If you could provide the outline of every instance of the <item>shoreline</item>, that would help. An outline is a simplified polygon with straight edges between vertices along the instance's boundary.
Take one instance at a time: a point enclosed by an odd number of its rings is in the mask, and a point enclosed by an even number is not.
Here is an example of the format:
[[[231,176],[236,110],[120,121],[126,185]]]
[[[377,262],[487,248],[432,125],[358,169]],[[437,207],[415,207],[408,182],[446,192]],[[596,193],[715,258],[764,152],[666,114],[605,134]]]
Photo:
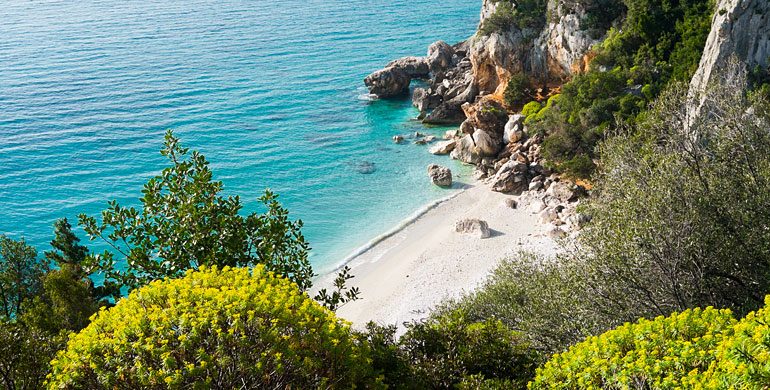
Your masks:
[[[346,265],[350,267],[353,278],[348,283],[350,287],[358,287],[361,291],[361,299],[344,305],[337,310],[338,316],[353,323],[354,328],[362,329],[369,320],[385,325],[396,324],[403,332],[403,323],[425,318],[429,311],[444,300],[456,298],[477,288],[503,259],[524,250],[548,254],[558,251],[556,242],[545,234],[546,226],[538,221],[537,210],[529,207],[524,197],[493,192],[482,180],[466,183],[458,182],[462,187],[458,192],[421,207],[393,228],[371,240],[348,255],[335,271],[324,274],[317,279],[314,290],[330,287],[338,270]],[[454,223],[464,218],[477,218],[487,222],[492,232],[491,237],[482,239],[474,235],[467,235],[455,232]],[[515,199],[521,204],[516,208],[507,207],[505,199]]]

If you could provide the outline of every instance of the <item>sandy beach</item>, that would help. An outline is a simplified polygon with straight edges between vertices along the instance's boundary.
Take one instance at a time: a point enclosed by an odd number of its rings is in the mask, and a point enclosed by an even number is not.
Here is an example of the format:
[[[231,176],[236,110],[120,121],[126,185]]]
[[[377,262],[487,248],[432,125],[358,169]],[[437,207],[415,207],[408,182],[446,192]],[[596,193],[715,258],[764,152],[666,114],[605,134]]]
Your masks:
[[[397,232],[350,260],[349,264],[355,277],[349,284],[361,288],[361,299],[339,308],[337,314],[359,328],[371,321],[383,324],[398,324],[426,317],[430,309],[445,299],[456,297],[477,287],[501,260],[523,250],[550,253],[557,251],[557,244],[545,235],[545,225],[539,223],[537,213],[523,202],[515,209],[507,206],[505,200],[519,197],[493,192],[482,181],[459,185],[466,188],[449,199],[436,205]],[[455,232],[455,222],[466,218],[474,218],[486,221],[492,231],[492,237],[484,238]],[[326,275],[316,282],[318,288],[329,287],[334,275]]]

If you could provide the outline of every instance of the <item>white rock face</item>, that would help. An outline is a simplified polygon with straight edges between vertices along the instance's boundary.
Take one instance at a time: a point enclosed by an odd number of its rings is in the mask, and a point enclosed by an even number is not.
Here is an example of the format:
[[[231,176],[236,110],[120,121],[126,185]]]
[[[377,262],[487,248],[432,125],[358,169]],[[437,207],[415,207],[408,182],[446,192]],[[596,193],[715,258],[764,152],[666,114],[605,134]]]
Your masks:
[[[704,92],[709,84],[717,78],[728,79],[733,75],[724,74],[730,58],[734,55],[740,61],[752,68],[758,65],[767,68],[770,60],[770,2],[766,0],[719,0],[716,7],[716,11],[712,21],[712,25],[699,66],[690,84],[690,98],[692,102],[692,108],[689,114],[691,118],[698,115],[705,98]]]
[[[580,24],[586,13],[583,5],[578,2],[568,5],[562,1],[548,1],[549,14],[556,16],[551,19],[558,22],[548,24],[546,28],[535,41],[531,56],[531,66],[533,74],[548,74],[549,80],[563,80],[574,74],[587,70],[588,60],[584,57],[591,47],[603,39],[593,39],[587,30],[583,29]]]
[[[491,236],[491,232],[488,225],[486,221],[481,220],[477,219],[465,219],[456,222],[455,227],[456,232],[464,234],[473,235],[479,238],[487,238]]]

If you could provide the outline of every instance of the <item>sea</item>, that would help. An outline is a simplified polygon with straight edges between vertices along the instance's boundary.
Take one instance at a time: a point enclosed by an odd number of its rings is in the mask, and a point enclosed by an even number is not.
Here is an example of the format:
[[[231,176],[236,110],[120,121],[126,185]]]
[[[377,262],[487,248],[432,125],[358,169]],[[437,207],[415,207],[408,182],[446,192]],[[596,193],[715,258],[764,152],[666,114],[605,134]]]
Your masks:
[[[66,216],[74,225],[80,212],[97,217],[111,199],[125,206],[139,206],[142,186],[169,164],[160,154],[165,130],[172,129],[186,147],[202,152],[210,162],[216,180],[224,182],[224,195],[238,195],[245,204],[244,213],[261,210],[257,199],[267,187],[278,193],[291,218],[304,221],[304,233],[311,246],[311,261],[318,273],[330,272],[373,239],[393,229],[427,204],[452,195],[458,188],[442,189],[431,184],[426,173],[427,164],[438,163],[452,168],[459,183],[470,177],[468,168],[444,156],[431,156],[426,145],[395,144],[391,137],[419,132],[441,136],[448,128],[422,126],[409,100],[373,100],[362,83],[365,76],[401,56],[425,55],[428,46],[439,39],[453,44],[471,36],[477,27],[480,1],[456,0],[251,0],[126,1],[122,0],[10,0],[0,6],[0,233],[15,239],[23,238],[40,252],[50,249],[53,221]],[[103,243],[88,243],[93,250],[104,249]],[[87,242],[84,232],[75,230]]]

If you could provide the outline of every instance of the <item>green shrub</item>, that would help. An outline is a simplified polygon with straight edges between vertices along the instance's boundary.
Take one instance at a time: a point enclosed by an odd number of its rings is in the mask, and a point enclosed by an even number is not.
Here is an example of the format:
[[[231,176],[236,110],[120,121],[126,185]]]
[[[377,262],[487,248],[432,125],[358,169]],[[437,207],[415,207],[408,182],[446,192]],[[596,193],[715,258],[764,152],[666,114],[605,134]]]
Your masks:
[[[518,333],[513,331],[497,320],[471,321],[462,310],[451,310],[433,314],[426,320],[408,324],[406,333],[397,340],[395,336],[396,326],[379,326],[372,323],[368,325],[366,335],[371,351],[374,367],[384,375],[384,381],[389,387],[403,389],[448,388],[493,388],[500,384],[507,384],[509,388],[523,388],[533,375],[540,357]]]
[[[275,276],[260,265],[253,269],[201,267],[199,271],[188,271],[183,278],[157,281],[134,291],[111,309],[100,311],[88,327],[70,339],[66,350],[59,353],[53,362],[48,388],[141,388],[156,387],[199,388],[288,388],[350,387],[356,384],[378,384],[372,374],[367,348],[359,344],[347,325],[299,290],[296,285],[284,278]]]
[[[520,106],[534,97],[535,93],[534,89],[528,76],[523,73],[519,73],[512,75],[507,84],[503,95],[505,104],[510,108]]]
[[[530,379],[537,364],[536,356],[519,334],[509,329],[499,321],[491,320],[480,322],[468,321],[462,311],[457,310],[447,313],[443,313],[423,322],[412,324],[399,342],[405,356],[411,367],[414,379],[420,388],[448,388],[462,382],[467,375],[479,375],[486,379],[504,378],[509,380],[521,388]]]
[[[566,352],[554,355],[544,366],[538,369],[536,377],[528,386],[530,390],[541,389],[613,388],[654,389],[688,387],[699,382],[698,374],[706,371],[715,360],[717,347],[724,340],[730,337],[735,320],[729,310],[718,310],[710,307],[703,310],[694,309],[651,320],[642,319],[635,323],[628,323],[601,335],[592,337],[572,347]]]
[[[522,115],[524,115],[528,117],[533,116],[535,116],[543,107],[540,102],[534,101],[532,101],[526,104],[525,104],[521,111]]]

